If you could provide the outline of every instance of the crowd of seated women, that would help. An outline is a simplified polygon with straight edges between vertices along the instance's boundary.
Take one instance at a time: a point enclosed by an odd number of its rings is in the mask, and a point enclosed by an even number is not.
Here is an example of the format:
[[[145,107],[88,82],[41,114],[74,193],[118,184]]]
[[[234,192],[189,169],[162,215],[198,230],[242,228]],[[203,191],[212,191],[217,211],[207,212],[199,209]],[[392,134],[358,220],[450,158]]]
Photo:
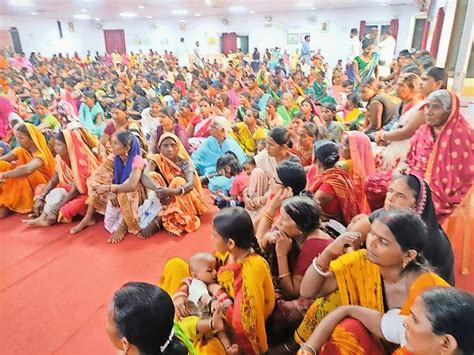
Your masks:
[[[474,175],[473,131],[460,112],[459,97],[447,90],[447,73],[441,68],[427,66],[426,53],[402,53],[389,78],[379,78],[372,61],[374,44],[366,41],[354,67],[360,66],[354,82],[345,79],[339,65],[330,74],[322,56],[315,55],[309,71],[283,57],[275,67],[265,58],[256,65],[241,53],[232,54],[219,63],[201,63],[180,67],[174,55],[155,52],[117,55],[55,56],[49,58],[33,53],[30,58],[4,58],[10,65],[0,68],[0,218],[16,213],[24,214],[23,222],[33,227],[47,227],[57,223],[72,223],[70,233],[77,234],[100,220],[110,235],[108,243],[118,243],[131,233],[145,240],[163,230],[175,237],[200,230],[200,217],[212,202],[221,209],[213,218],[211,238],[215,253],[209,258],[199,254],[187,261],[176,256],[165,264],[158,287],[143,283],[128,283],[116,292],[107,312],[107,329],[114,346],[126,353],[141,354],[385,354],[473,354],[473,296],[455,289],[454,254],[442,225],[471,189]]]

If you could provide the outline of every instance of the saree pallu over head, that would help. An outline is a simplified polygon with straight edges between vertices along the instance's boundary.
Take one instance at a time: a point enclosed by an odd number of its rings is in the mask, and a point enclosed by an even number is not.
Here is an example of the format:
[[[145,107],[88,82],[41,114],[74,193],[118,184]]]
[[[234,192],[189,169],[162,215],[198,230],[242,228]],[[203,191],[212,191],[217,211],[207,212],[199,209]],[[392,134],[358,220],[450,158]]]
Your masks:
[[[118,156],[114,156],[114,181],[113,179],[114,184],[121,184],[128,179],[132,171],[132,167],[133,161],[136,156],[141,154],[141,150],[139,142],[137,138],[133,134],[128,155],[127,162],[124,164],[123,160]]]
[[[269,267],[267,262],[260,256],[256,254],[251,254],[244,259],[241,263],[234,263],[225,265],[219,269],[218,278],[218,282],[234,301],[234,310],[231,320],[227,320],[231,326],[236,340],[242,353],[251,355],[264,353],[268,351],[267,337],[265,327],[265,322],[272,312],[275,304],[275,294]]]
[[[65,139],[68,151],[70,166],[58,155],[56,155],[56,168],[61,184],[70,186],[73,182],[81,194],[85,194],[88,192],[86,181],[93,171],[97,169],[99,165],[99,163],[96,157],[84,142],[80,133],[78,130],[68,131],[70,130],[62,130]]]
[[[38,129],[37,127],[32,124],[28,123],[24,123],[29,133],[30,137],[41,154],[42,159],[44,164],[45,173],[49,176],[53,176],[55,171],[55,160],[50,150],[45,137]]]
[[[314,194],[324,182],[332,187],[335,193],[335,197],[339,202],[344,223],[349,224],[353,217],[361,213],[360,202],[362,198],[363,191],[358,191],[355,189],[350,176],[347,172],[342,169],[337,167],[333,167],[321,173],[313,185],[309,186],[309,190]]]
[[[454,93],[451,93],[451,113],[434,144],[433,149],[430,155],[424,177],[432,189],[432,195],[438,218],[441,224],[446,217],[447,218],[460,203],[474,182],[474,134],[473,130],[461,114],[459,99]],[[432,135],[431,129],[426,126],[421,126],[420,139],[428,139],[428,135]]]
[[[374,158],[372,152],[372,148],[370,140],[366,134],[356,131],[350,131],[345,133],[348,135],[349,141],[349,145],[352,163],[353,172],[352,175],[352,180],[355,190],[363,193],[363,189],[366,178],[375,172]],[[362,213],[370,213],[370,208],[364,193],[360,205]]]

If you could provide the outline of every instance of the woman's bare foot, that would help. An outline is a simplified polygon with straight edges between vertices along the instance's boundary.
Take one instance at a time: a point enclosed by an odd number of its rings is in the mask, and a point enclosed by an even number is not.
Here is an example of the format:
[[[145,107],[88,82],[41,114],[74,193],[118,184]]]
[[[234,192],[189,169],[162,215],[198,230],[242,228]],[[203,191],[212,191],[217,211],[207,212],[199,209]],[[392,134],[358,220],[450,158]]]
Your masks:
[[[127,229],[123,226],[120,226],[110,237],[107,241],[108,243],[115,244],[121,241],[125,238],[127,233]]]
[[[4,218],[11,214],[14,211],[12,211],[6,207],[1,207],[0,210],[0,218]]]
[[[26,224],[27,225],[35,227],[46,227],[52,225],[49,220],[48,220],[46,215],[42,214],[41,216],[33,219],[22,220],[22,222]]]
[[[142,239],[147,239],[149,238],[159,231],[160,231],[161,227],[160,226],[161,221],[153,220],[147,227],[141,230],[138,236]]]
[[[89,218],[83,218],[79,224],[70,229],[70,234],[76,234],[82,231],[82,230],[95,224],[96,222],[95,218],[87,219]]]
[[[238,355],[239,353],[239,348],[237,344],[234,344],[229,347],[225,349],[227,355]]]

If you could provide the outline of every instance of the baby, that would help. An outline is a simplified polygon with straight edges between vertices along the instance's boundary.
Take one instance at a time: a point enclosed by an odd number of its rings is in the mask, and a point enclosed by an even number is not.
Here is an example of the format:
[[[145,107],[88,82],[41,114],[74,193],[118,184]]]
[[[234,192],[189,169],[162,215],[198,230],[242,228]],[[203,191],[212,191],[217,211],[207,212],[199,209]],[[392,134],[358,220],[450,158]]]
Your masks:
[[[224,330],[224,325],[221,305],[209,294],[208,286],[216,283],[217,274],[216,265],[216,260],[212,254],[200,252],[193,255],[189,260],[189,269],[192,280],[189,286],[189,293],[188,297],[189,307],[191,314],[201,317],[197,324],[197,331],[202,334],[211,331],[217,331],[216,335],[224,347],[227,354],[238,354],[238,346],[232,343],[229,336]]]

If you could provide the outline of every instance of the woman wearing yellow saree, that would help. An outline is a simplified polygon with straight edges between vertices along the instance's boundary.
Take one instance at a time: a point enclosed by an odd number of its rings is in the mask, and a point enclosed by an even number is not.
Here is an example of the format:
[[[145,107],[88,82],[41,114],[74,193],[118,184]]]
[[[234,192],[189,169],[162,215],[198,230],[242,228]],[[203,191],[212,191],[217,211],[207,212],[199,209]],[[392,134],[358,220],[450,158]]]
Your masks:
[[[99,161],[91,150],[98,147],[98,140],[84,129],[78,129],[74,130],[62,130],[56,135],[54,143],[56,167],[56,172],[47,185],[43,186],[37,193],[35,199],[33,219],[23,221],[30,226],[49,226],[58,222],[70,222],[77,214],[84,215],[86,211],[87,187],[86,180],[95,169],[97,169]]]
[[[426,288],[434,286],[450,286],[447,282],[431,271],[426,264],[422,255],[427,239],[426,227],[420,217],[410,210],[395,210],[382,213],[374,221],[366,242],[367,248],[341,255],[345,246],[359,243],[359,233],[348,232],[340,236],[313,261],[313,266],[307,270],[301,285],[301,295],[305,297],[317,297],[295,334],[295,342],[300,343],[308,340],[318,323],[330,312],[342,305],[356,305],[383,312],[397,308],[401,308],[400,314],[406,314],[415,297]],[[332,343],[326,347],[333,350],[325,354],[344,354],[348,348],[364,350],[356,354],[377,354],[377,347],[368,341],[361,329],[353,324],[341,323],[334,329]],[[294,344],[286,346],[294,350]],[[324,298],[332,300],[323,303]]]
[[[26,123],[15,127],[15,136],[18,142],[19,146],[7,154],[0,157],[0,218],[6,216],[12,211],[20,213],[28,213],[32,211],[34,202],[34,190],[38,185],[47,183],[50,178],[54,175],[55,161],[49,149],[45,138],[39,130],[32,124]]]
[[[200,180],[192,164],[190,157],[178,137],[172,133],[164,133],[160,138],[157,148],[161,153],[148,155],[149,161],[142,178],[143,185],[150,190],[149,195],[150,206],[160,203],[162,209],[152,215],[152,208],[148,208],[146,220],[140,233],[143,238],[147,238],[154,234],[161,226],[174,236],[192,232],[200,228],[199,215],[205,212],[207,208]]]
[[[138,234],[140,230],[138,223],[138,209],[144,200],[145,194],[144,188],[140,183],[142,173],[145,166],[145,161],[141,156],[141,149],[139,141],[131,131],[122,131],[113,135],[112,142],[113,158],[105,160],[93,173],[87,180],[88,192],[87,202],[88,208],[85,216],[79,224],[70,230],[74,234],[95,223],[94,217],[95,211],[104,215],[104,226],[112,234],[108,241],[110,243],[117,243],[124,239],[127,233]]]
[[[218,269],[217,284],[209,285],[209,290],[223,305],[223,311],[224,319],[241,353],[248,355],[266,353],[268,349],[265,322],[272,312],[275,304],[275,296],[269,266],[265,259],[255,252],[259,250],[250,215],[241,207],[230,207],[220,211],[213,220],[212,240],[216,249],[216,257],[224,255],[220,260],[222,266]],[[190,314],[186,306],[188,291],[187,287],[182,287],[175,294],[179,284],[174,274],[186,276],[187,264],[181,259],[174,258],[169,261],[165,267],[160,283],[161,287],[171,294],[175,292],[174,302],[178,316],[185,329],[192,330],[196,328],[185,323],[197,321],[188,315]],[[196,338],[195,334],[188,334],[193,338],[198,354],[225,354],[225,349],[215,337],[207,338]]]

